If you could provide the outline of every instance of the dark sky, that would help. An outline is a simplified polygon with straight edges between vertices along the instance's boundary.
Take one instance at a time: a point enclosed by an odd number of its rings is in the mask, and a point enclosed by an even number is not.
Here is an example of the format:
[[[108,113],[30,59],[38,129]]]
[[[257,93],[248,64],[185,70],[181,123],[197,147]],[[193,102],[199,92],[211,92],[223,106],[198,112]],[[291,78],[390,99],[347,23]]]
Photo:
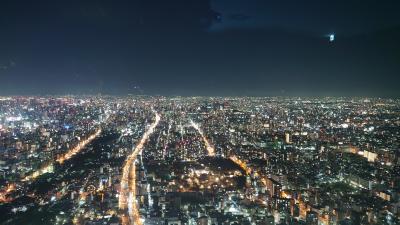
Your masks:
[[[1,0],[0,8],[0,95],[105,93],[118,94],[135,93],[173,95],[319,95],[400,96],[400,1],[394,0],[251,0],[102,0],[95,1],[60,0]],[[328,34],[335,34],[335,42],[329,42]]]

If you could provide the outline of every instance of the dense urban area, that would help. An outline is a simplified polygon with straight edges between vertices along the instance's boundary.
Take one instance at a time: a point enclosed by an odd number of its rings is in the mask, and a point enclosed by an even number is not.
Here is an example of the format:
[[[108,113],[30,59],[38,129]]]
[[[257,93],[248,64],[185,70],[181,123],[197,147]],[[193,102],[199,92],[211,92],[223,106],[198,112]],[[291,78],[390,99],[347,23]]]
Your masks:
[[[0,97],[0,224],[69,224],[86,225],[107,224],[118,225],[244,225],[305,224],[309,225],[364,224],[381,224],[394,225],[400,223],[400,99],[363,98],[227,97],[174,97],[132,96],[120,97],[99,95],[94,96]]]

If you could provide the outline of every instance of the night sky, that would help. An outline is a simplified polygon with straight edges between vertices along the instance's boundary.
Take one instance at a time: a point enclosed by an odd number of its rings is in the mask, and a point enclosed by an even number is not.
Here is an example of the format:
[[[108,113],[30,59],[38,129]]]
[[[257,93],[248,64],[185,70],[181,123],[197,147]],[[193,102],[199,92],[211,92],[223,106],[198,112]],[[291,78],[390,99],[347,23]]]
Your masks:
[[[274,96],[278,95],[301,96],[400,96],[400,1],[396,0],[273,0],[131,0],[127,1],[109,0],[87,1],[79,0],[39,0],[35,1],[21,0],[1,0],[0,8],[0,95],[84,94],[128,94],[175,95]],[[335,34],[335,41],[329,42],[329,34]]]

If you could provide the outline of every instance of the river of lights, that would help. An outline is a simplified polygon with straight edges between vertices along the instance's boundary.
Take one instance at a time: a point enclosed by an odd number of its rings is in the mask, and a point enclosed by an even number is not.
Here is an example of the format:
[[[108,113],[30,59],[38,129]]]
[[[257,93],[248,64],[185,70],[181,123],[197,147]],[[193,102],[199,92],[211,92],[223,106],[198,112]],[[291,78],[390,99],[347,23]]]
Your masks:
[[[143,150],[144,146],[147,141],[149,137],[154,131],[160,120],[160,116],[157,112],[155,115],[155,121],[144,134],[143,136],[133,151],[128,157],[123,168],[121,183],[121,190],[119,196],[119,208],[124,211],[128,209],[129,218],[127,218],[126,213],[121,217],[123,225],[129,224],[142,225],[142,221],[140,217],[136,202],[136,172],[135,161],[139,153]]]

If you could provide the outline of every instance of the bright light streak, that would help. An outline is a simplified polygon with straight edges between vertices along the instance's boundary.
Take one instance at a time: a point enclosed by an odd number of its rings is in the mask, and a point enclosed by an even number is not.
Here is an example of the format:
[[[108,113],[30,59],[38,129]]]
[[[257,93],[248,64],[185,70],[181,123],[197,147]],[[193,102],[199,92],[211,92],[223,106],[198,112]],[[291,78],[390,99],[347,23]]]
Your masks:
[[[230,158],[231,160],[245,171],[247,175],[251,174],[252,171],[251,168],[248,167],[246,163],[235,156],[231,156]]]
[[[90,143],[101,134],[102,130],[98,128],[97,132],[91,135],[86,139],[80,142],[79,143],[78,145],[71,149],[57,160],[61,165],[62,163],[63,165],[64,161],[68,160],[74,156],[82,150],[86,145]]]
[[[143,150],[144,146],[148,139],[151,134],[153,133],[161,118],[156,111],[155,121],[144,134],[142,138],[136,146],[133,152],[128,157],[124,164],[123,169],[122,177],[120,185],[121,188],[119,196],[119,208],[122,210],[128,210],[129,218],[130,219],[126,218],[126,215],[122,215],[122,224],[124,225],[126,224],[143,225],[135,199],[136,199],[136,172],[135,161],[139,153]]]
[[[61,164],[62,164],[67,160],[68,160],[77,154],[96,138],[101,134],[102,130],[99,128],[95,133],[91,135],[86,139],[78,143],[78,145],[73,148],[69,150],[62,156],[55,161],[59,162]],[[42,175],[46,173],[50,173],[53,172],[53,163],[49,163],[38,170],[34,172],[30,175],[24,178],[23,181],[26,181],[33,180]]]
[[[214,147],[213,147],[205,136],[199,125],[197,124],[192,120],[190,120],[191,126],[193,126],[199,133],[201,135],[206,147],[206,149],[208,153],[209,156],[215,156],[215,151]]]

